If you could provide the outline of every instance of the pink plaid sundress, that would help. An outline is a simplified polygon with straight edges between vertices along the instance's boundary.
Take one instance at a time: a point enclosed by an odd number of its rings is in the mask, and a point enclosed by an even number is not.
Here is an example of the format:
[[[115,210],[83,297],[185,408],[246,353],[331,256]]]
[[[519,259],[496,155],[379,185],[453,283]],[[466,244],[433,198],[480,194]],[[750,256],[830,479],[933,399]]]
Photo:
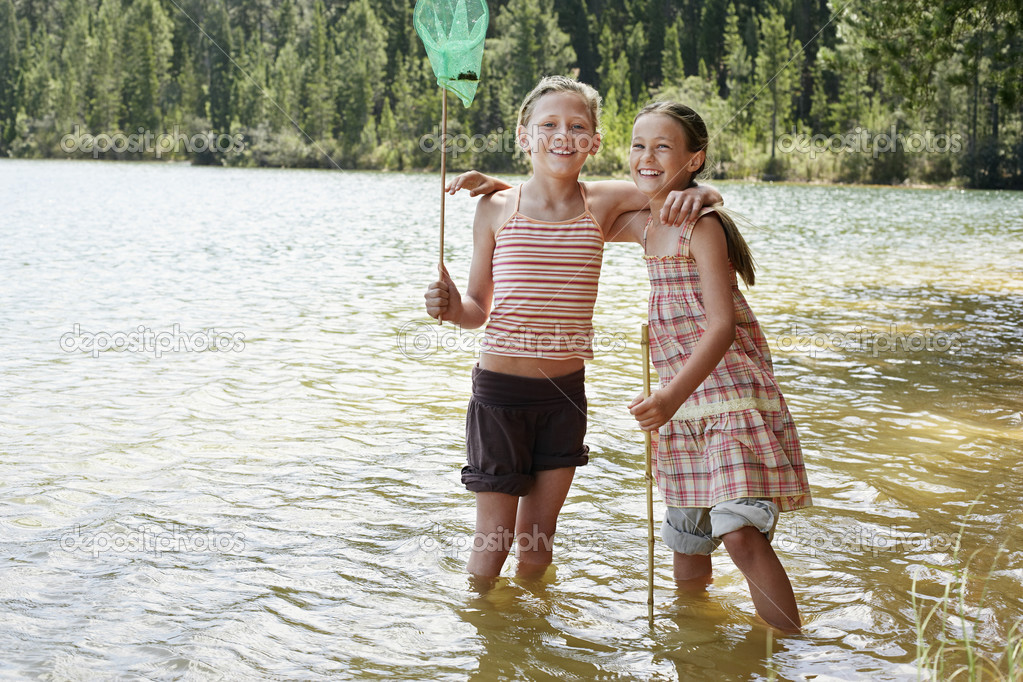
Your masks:
[[[661,427],[655,450],[655,479],[668,507],[711,507],[718,503],[743,497],[770,498],[783,512],[811,505],[811,497],[795,425],[773,374],[772,359],[762,329],[738,287],[734,270],[730,265],[736,325],[735,340],[709,377],[695,390],[670,421]],[[707,326],[697,267],[689,250],[695,220],[683,227],[676,255],[661,257],[645,256],[650,283],[649,320],[652,358],[662,386],[667,385],[686,361]],[[707,208],[701,216],[715,209]]]

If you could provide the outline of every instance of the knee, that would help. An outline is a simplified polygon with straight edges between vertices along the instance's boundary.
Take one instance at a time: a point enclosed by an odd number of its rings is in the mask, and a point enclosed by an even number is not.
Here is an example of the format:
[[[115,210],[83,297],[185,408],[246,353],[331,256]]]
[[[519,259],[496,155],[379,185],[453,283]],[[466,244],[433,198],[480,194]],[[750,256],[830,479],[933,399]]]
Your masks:
[[[723,535],[722,540],[730,556],[737,562],[746,557],[751,557],[762,551],[769,544],[765,536],[756,528],[747,526]]]

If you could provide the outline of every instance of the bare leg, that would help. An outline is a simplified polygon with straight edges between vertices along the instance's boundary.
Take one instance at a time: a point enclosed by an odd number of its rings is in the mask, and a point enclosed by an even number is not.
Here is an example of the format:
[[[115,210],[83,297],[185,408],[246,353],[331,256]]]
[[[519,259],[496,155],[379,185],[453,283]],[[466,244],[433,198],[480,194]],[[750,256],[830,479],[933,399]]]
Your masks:
[[[682,589],[698,591],[705,590],[707,586],[712,580],[711,555],[688,555],[673,551],[673,574],[677,586]]]
[[[521,577],[537,577],[543,574],[552,561],[552,551],[558,516],[566,498],[575,473],[575,467],[562,468],[537,472],[535,483],[529,494],[519,499],[516,526],[516,532],[518,548],[518,567],[517,574]]]
[[[734,563],[746,577],[757,613],[771,626],[786,632],[799,632],[802,625],[789,578],[766,537],[758,529],[748,526],[726,534],[722,538],[726,548]]]
[[[468,572],[479,577],[495,577],[499,575],[512,544],[514,527],[516,519],[516,508],[519,502],[519,497],[503,493],[476,493],[476,524],[471,553],[467,568]]]

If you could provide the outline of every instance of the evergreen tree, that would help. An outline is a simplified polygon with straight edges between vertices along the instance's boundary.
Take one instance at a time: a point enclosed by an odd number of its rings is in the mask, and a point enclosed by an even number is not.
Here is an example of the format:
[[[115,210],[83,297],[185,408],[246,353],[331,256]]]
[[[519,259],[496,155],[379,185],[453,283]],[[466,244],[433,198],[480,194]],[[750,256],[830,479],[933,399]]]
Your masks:
[[[377,130],[379,137],[379,154],[375,164],[381,169],[388,170],[398,169],[400,165],[399,156],[399,151],[393,143],[398,137],[397,123],[392,111],[389,100],[384,97],[380,120]]]
[[[198,76],[197,68],[191,42],[186,40],[181,42],[181,51],[178,72],[175,78],[177,89],[177,103],[180,116],[205,118],[204,105],[204,95],[201,83]]]
[[[604,93],[605,101],[610,99],[610,93],[612,89],[617,93],[631,93],[632,89],[628,63],[625,53],[623,41],[620,33],[613,30],[610,23],[605,23],[601,31],[598,49],[601,59],[601,65],[599,70],[600,88]]]
[[[23,64],[23,86],[22,108],[28,118],[35,121],[53,117],[56,85],[55,73],[56,69],[51,45],[52,40],[43,27],[38,27],[33,33],[28,43]]]
[[[747,51],[746,44],[739,31],[739,20],[734,3],[729,5],[726,17],[724,35],[725,62],[724,66],[726,90],[728,94],[728,100],[737,129],[744,128],[752,121],[753,101],[755,93],[751,81],[753,70],[752,63]]]
[[[682,30],[680,37],[683,61],[687,69],[687,75],[696,75],[700,56],[699,50],[702,32],[718,30],[713,27],[704,27],[701,23],[702,0],[681,0],[675,4],[679,6],[678,15],[682,20]]]
[[[559,28],[553,12],[553,0],[509,0],[508,4],[499,12],[496,22],[497,33],[500,37],[492,41],[492,60],[506,69],[503,76],[509,87],[509,102],[515,102],[506,113],[505,120],[514,120],[518,104],[542,75],[567,74],[576,57],[568,36]]]
[[[124,54],[123,109],[122,127],[132,134],[139,128],[156,132],[160,130],[162,115],[162,88],[169,80],[169,72],[172,53],[171,32],[171,23],[157,0],[134,0],[126,13],[121,33]]]
[[[636,8],[643,11],[642,16],[637,16],[637,20],[642,21],[646,30],[647,46],[643,61],[645,67],[644,76],[647,87],[658,88],[662,83],[664,71],[663,57],[665,53],[667,36],[667,29],[673,22],[669,3],[664,0],[645,0],[645,8]],[[680,40],[680,32],[675,39]]]
[[[269,120],[272,130],[278,131],[293,130],[302,117],[299,104],[304,74],[296,46],[291,43],[286,43],[281,46],[271,69],[269,90],[272,101],[267,110]]]
[[[237,98],[236,115],[240,124],[247,127],[255,127],[267,121],[267,89],[268,91],[266,57],[263,44],[255,37],[251,37],[245,44],[239,59],[239,69],[242,75],[237,79]]]
[[[554,6],[559,22],[559,28],[570,37],[572,47],[576,55],[576,64],[579,70],[578,78],[582,81],[596,86],[597,80],[598,57],[594,43],[594,29],[591,25],[593,16],[588,9],[586,0],[555,0]]]
[[[120,0],[102,0],[94,25],[93,52],[90,58],[91,72],[87,94],[89,105],[89,126],[95,132],[109,131],[116,127],[121,118],[123,73],[121,59],[122,10]]]
[[[340,112],[342,140],[347,158],[357,163],[361,157],[368,158],[377,146],[376,135],[375,112],[383,97],[387,62],[386,49],[386,36],[383,26],[378,19],[369,0],[354,0],[345,12],[339,25],[338,42],[340,72],[337,105]]]
[[[21,68],[19,51],[18,24],[13,3],[9,0],[0,0],[0,155],[6,155],[9,147],[17,134],[16,127],[17,115],[20,104]]]
[[[813,130],[830,132],[834,129],[831,107],[825,84],[824,71],[820,56],[823,50],[818,50],[818,59],[811,68],[812,91],[810,117]]]
[[[700,24],[703,28],[699,35],[699,59],[703,61],[707,67],[713,71],[714,78],[719,81],[719,85],[723,85],[724,75],[723,63],[724,49],[724,35],[720,28],[725,25],[728,13],[729,4],[728,0],[706,0],[701,10]]]
[[[678,85],[685,77],[684,67],[679,36],[683,33],[682,19],[680,15],[665,31],[664,38],[664,49],[662,55],[662,73],[664,85]]]
[[[232,34],[226,7],[223,0],[213,0],[207,20],[205,32],[208,36],[205,47],[209,67],[208,76],[207,111],[213,131],[219,134],[230,132],[234,111],[233,101],[235,77],[235,68],[231,61],[234,53]]]
[[[303,111],[302,126],[306,134],[314,140],[321,140],[333,135],[336,118],[335,102],[336,84],[336,55],[333,41],[329,38],[324,6],[322,0],[318,0],[314,6],[313,23],[306,49],[306,64],[305,75],[302,86],[302,99]]]
[[[293,0],[283,0],[277,10],[274,21],[273,32],[274,57],[275,60],[285,46],[296,42],[298,16]]]
[[[773,7],[769,7],[767,14],[761,19],[760,50],[756,62],[757,79],[761,87],[766,90],[770,120],[770,140],[771,160],[774,161],[778,126],[786,125],[791,107],[791,97],[798,82],[799,70],[795,62],[790,62],[790,58],[799,48],[790,41],[783,16]]]
[[[160,114],[158,107],[159,85],[152,36],[149,27],[143,24],[136,26],[128,22],[126,26],[132,26],[131,30],[126,30],[124,44],[126,77],[123,88],[124,106],[122,128],[133,133],[139,128],[154,131],[159,128]]]
[[[627,39],[625,52],[628,60],[628,68],[633,76],[630,80],[632,86],[630,91],[626,91],[633,101],[646,100],[648,93],[646,88],[648,79],[646,64],[644,57],[647,45],[647,39],[645,30],[642,24],[637,23],[629,30]]]
[[[63,0],[60,11],[64,22],[63,44],[61,46],[56,108],[56,123],[59,131],[71,131],[73,124],[85,124],[88,107],[87,84],[89,70],[90,44],[89,12],[84,0]]]

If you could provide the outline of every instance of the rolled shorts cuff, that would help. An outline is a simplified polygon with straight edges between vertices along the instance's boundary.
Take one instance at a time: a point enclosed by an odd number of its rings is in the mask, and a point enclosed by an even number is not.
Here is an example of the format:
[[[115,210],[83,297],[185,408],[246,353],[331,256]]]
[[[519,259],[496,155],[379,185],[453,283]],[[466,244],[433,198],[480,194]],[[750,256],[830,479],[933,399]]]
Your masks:
[[[661,536],[666,545],[675,552],[687,555],[711,555],[720,542],[701,532],[697,529],[688,529],[676,527],[667,514],[661,528]]]
[[[688,508],[668,507],[661,531],[662,539],[673,551],[689,555],[709,555],[719,546],[724,535],[747,526],[754,527],[772,541],[780,510],[773,501],[754,498],[740,498],[720,503],[711,508],[686,507]]]
[[[771,500],[752,498],[741,498],[737,500],[724,502],[714,506],[710,511],[710,519],[714,537],[719,539],[726,534],[748,526],[754,527],[767,537],[769,542],[773,540],[774,532],[779,516],[779,506]]]
[[[568,456],[554,456],[534,455],[533,460],[533,471],[552,470],[562,468],[583,466],[587,464],[589,459],[588,454],[589,450],[589,446],[583,446],[581,450],[574,455]]]
[[[535,481],[535,476],[528,474],[513,473],[491,474],[480,471],[471,466],[467,465],[461,468],[461,481],[467,490],[477,493],[496,492],[521,497],[529,493]]]

